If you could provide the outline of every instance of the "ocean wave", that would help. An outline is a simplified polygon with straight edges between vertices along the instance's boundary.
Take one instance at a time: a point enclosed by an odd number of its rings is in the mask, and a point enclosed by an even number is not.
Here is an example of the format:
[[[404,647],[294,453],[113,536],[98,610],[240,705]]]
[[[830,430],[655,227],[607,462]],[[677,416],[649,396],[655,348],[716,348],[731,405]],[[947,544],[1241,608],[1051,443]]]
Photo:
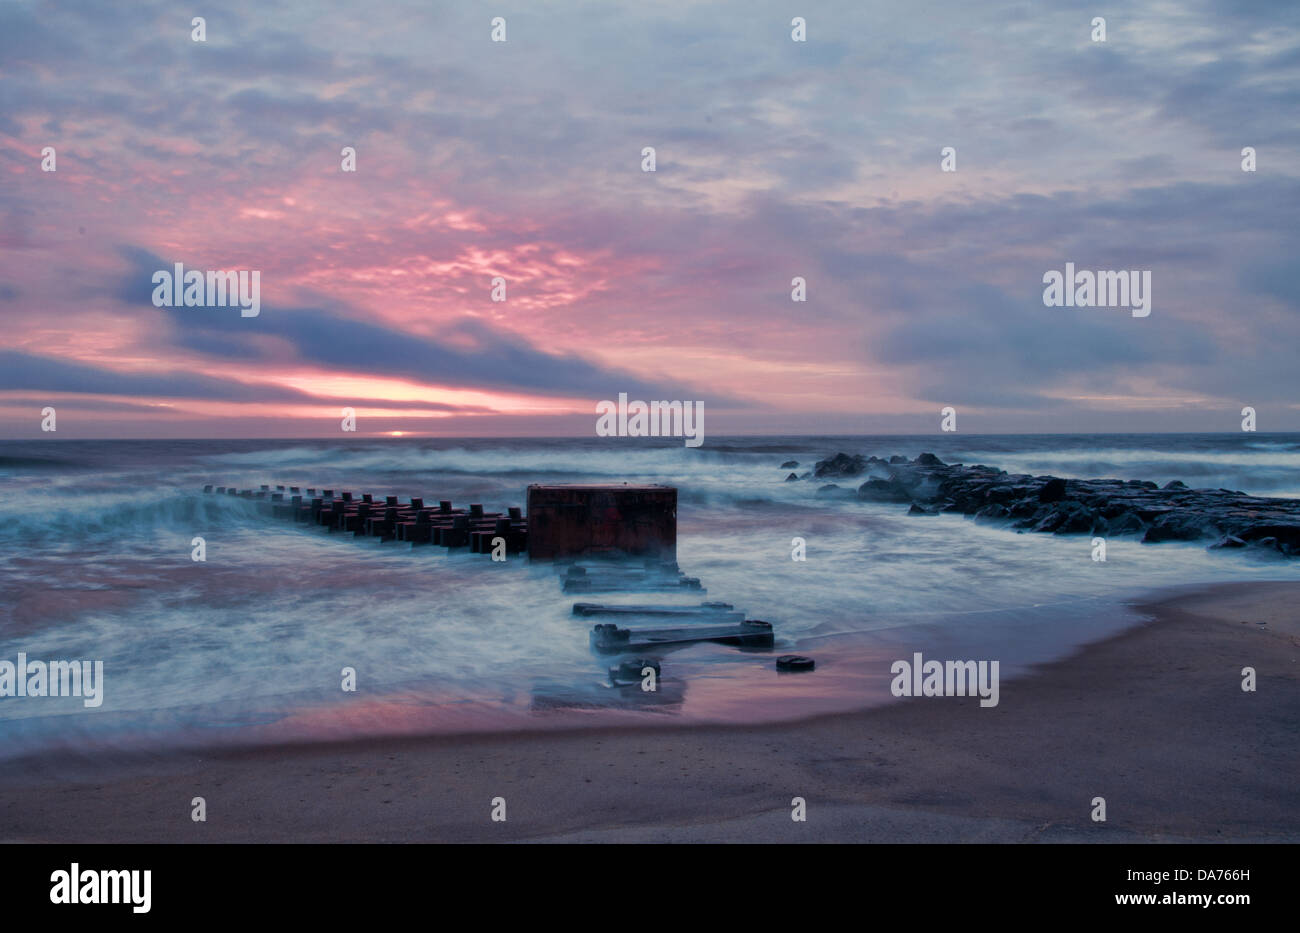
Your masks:
[[[227,502],[199,493],[157,493],[151,489],[116,493],[28,494],[17,504],[7,502],[0,506],[0,539],[38,543],[76,542],[91,537],[117,536],[140,537],[165,529],[192,532],[218,525],[252,525],[261,520],[252,501],[235,498]]]

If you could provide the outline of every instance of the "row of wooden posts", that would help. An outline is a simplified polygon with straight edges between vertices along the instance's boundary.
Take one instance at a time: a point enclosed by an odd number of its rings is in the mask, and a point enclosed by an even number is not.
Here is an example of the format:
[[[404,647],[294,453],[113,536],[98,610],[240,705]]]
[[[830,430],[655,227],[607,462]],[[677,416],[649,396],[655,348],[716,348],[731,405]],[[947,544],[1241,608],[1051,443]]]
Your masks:
[[[527,521],[518,507],[510,507],[506,514],[485,511],[481,504],[470,504],[468,509],[455,508],[450,500],[441,500],[434,506],[427,506],[423,498],[412,497],[404,505],[395,494],[379,497],[367,493],[358,498],[351,492],[301,487],[263,484],[258,490],[209,485],[204,486],[204,493],[255,499],[266,514],[300,523],[324,526],[332,532],[351,533],[358,537],[376,537],[383,541],[401,541],[414,546],[430,544],[451,548],[468,546],[475,553],[492,554],[495,538],[503,539],[506,553],[521,553],[527,550]]]
[[[699,579],[683,575],[676,562],[676,490],[669,487],[529,487],[529,514],[539,513],[537,550],[548,557],[607,549],[612,542],[642,548],[651,555],[633,559],[559,562],[562,587],[565,593],[705,593]],[[257,490],[205,485],[204,493],[254,499],[263,513],[277,518],[325,527],[330,531],[418,545],[431,544],[449,548],[468,547],[475,553],[507,552],[515,554],[528,552],[529,525],[520,508],[510,507],[506,514],[485,511],[480,503],[457,509],[448,499],[429,506],[419,496],[402,503],[396,495],[355,497],[352,491],[263,485]],[[595,623],[589,640],[597,653],[639,656],[623,665],[639,673],[648,665],[659,671],[659,656],[666,651],[705,641],[769,651],[775,642],[771,623],[749,619],[729,604],[704,602],[694,606],[579,603],[572,608],[577,616],[604,616],[652,624],[630,628],[611,623]],[[812,670],[812,660],[785,655],[777,660],[778,670]],[[611,683],[623,686],[640,680],[623,678],[619,668],[610,668]],[[668,619],[685,625],[662,627]]]

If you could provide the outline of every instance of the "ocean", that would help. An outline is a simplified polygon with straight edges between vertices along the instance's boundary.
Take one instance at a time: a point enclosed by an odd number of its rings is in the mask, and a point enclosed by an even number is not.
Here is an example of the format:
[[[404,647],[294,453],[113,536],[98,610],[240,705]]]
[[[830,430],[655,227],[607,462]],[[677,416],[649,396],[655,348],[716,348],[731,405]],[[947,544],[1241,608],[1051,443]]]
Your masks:
[[[934,453],[946,461],[1068,477],[1142,479],[1300,498],[1300,434],[711,437],[694,450],[671,438],[71,441],[0,441],[0,659],[102,660],[104,701],[95,709],[69,697],[0,697],[0,758],[58,748],[158,748],[293,742],[384,734],[585,727],[592,725],[775,721],[890,702],[888,664],[919,649],[929,657],[1000,660],[1003,679],[1141,620],[1126,604],[1154,588],[1251,579],[1296,579],[1300,564],[1245,551],[1210,552],[1201,544],[1142,545],[1134,538],[1112,538],[1105,563],[1093,560],[1089,537],[1019,533],[955,515],[910,517],[905,507],[816,496],[821,481],[786,482],[782,462],[797,459],[799,475],[835,452],[883,456]],[[530,482],[625,482],[668,483],[679,488],[678,564],[707,588],[705,596],[610,597],[601,601],[726,602],[776,626],[776,653],[703,644],[664,655],[662,688],[653,696],[610,687],[605,659],[587,645],[592,620],[573,616],[572,603],[592,598],[563,594],[553,566],[354,537],[268,519],[250,501],[202,494],[203,485],[287,484],[481,503],[491,512],[523,504]],[[816,672],[778,675],[773,653],[812,655]],[[190,559],[195,536],[206,541],[206,562]],[[795,537],[806,541],[806,561],[791,560]],[[344,667],[356,671],[356,691],[342,690]]]

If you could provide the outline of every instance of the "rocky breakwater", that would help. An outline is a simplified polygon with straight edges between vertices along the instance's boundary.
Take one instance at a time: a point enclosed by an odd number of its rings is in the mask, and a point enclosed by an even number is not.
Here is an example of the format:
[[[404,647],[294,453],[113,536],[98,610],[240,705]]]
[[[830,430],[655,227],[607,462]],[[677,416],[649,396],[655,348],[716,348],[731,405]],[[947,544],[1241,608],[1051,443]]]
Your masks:
[[[1004,522],[1018,530],[1061,534],[1138,535],[1144,543],[1209,540],[1211,548],[1256,548],[1290,557],[1300,555],[1300,500],[1260,497],[1225,489],[1192,489],[1177,480],[1160,487],[1151,481],[1108,479],[1085,480],[1015,474],[984,465],[948,464],[927,452],[910,461],[900,455],[886,459],[841,453],[816,463],[810,478],[820,480],[863,479],[856,491],[857,500],[910,504],[909,515],[936,515],[942,512],[959,512],[978,520]],[[819,494],[852,494],[835,482],[818,489]]]

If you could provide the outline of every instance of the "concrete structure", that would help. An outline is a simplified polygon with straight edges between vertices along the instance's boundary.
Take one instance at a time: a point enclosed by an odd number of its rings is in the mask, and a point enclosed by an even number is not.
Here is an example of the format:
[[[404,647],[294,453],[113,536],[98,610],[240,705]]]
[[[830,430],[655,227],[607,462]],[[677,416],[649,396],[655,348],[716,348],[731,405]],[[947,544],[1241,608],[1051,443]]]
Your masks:
[[[527,492],[528,551],[531,559],[631,556],[675,563],[677,490],[673,487],[654,485],[601,484],[597,485],[529,485]]]

